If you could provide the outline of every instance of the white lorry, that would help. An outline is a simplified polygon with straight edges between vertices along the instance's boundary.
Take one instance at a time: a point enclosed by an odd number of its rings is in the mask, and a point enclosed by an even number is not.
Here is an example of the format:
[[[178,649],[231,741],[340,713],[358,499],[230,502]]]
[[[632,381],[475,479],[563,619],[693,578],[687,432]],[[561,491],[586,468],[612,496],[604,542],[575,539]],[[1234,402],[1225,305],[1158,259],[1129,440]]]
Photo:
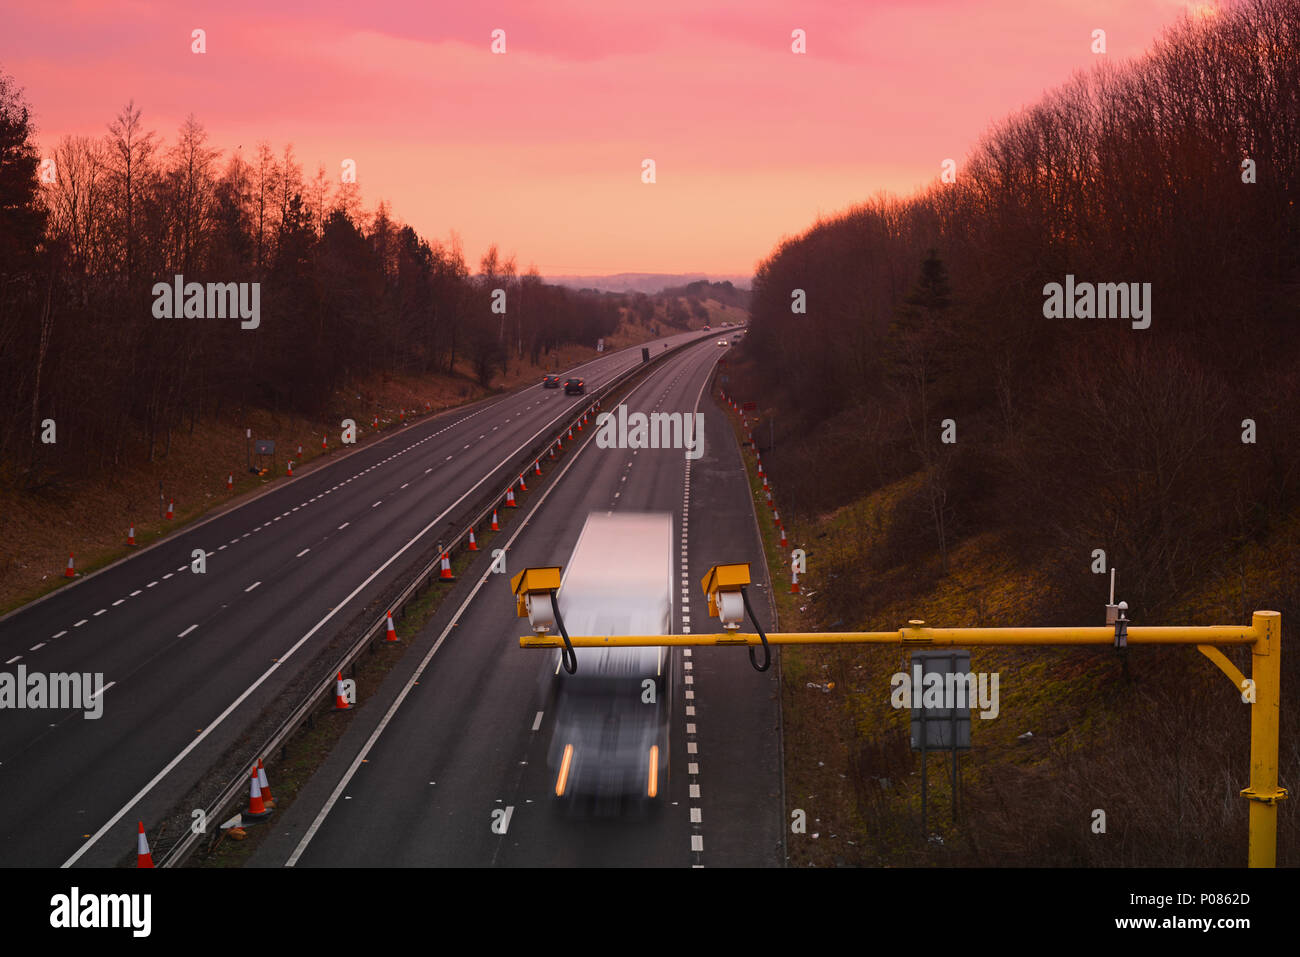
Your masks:
[[[657,647],[577,649],[577,672],[571,675],[561,668],[557,651],[551,690],[555,717],[548,755],[556,798],[633,796],[650,801],[666,795],[669,768],[670,724],[674,686],[671,649]],[[673,516],[667,513],[614,514],[590,513],[565,570],[557,601],[567,632],[572,635],[670,634],[672,625],[673,567]]]

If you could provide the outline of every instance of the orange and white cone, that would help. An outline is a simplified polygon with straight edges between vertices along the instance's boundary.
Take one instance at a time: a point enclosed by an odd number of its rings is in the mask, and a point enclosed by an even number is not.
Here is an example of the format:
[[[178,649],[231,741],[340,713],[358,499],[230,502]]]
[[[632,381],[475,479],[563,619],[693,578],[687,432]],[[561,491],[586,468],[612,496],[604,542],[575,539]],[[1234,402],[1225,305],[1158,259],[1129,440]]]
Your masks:
[[[568,430],[568,438],[571,442],[573,439],[573,430],[571,426]]]
[[[229,473],[227,483],[227,491],[233,490],[233,473]]]
[[[167,520],[174,520],[174,499],[169,499],[169,501],[165,516]]]
[[[516,508],[518,507],[515,499],[512,485],[510,489],[507,490],[505,503],[505,507],[510,508]]]
[[[444,551],[441,558],[441,569],[439,579],[441,581],[453,581],[455,578],[451,570],[449,556],[448,552]]]
[[[262,759],[258,758],[257,770],[259,786],[262,795],[264,806],[269,809],[275,808],[275,802],[271,792]]]
[[[800,589],[798,571],[792,570],[791,594],[800,594]]]
[[[525,483],[524,475],[521,473],[518,480],[519,484],[520,492],[527,492],[527,487]]]
[[[328,444],[327,435],[323,435],[322,440],[321,447],[323,451],[328,449]]]
[[[780,544],[782,549],[788,548],[788,542],[786,532],[782,526],[781,528],[781,539]]]
[[[337,674],[336,685],[336,702],[332,710],[337,711],[344,711],[352,709],[352,704],[348,702],[345,692],[344,682],[340,670]]]
[[[125,543],[129,546],[137,546],[137,545],[133,523],[129,528],[127,542]]]
[[[373,419],[372,427],[376,429],[378,428],[378,421],[377,416],[374,416]]]
[[[250,795],[249,809],[241,816],[246,820],[259,820],[269,816],[271,812],[266,807],[261,792],[258,769],[254,767],[251,772]]]
[[[74,561],[73,554],[70,552],[64,577],[69,578],[75,578]]]
[[[553,445],[550,449],[549,456],[550,460],[554,461],[556,457],[556,447]]]
[[[535,476],[541,476],[542,474],[540,467],[540,460],[535,460],[534,471]]]
[[[469,530],[468,545],[468,551],[477,551],[478,548],[472,526]]]
[[[137,869],[151,869],[155,866],[153,862],[142,820],[138,825],[137,848]]]
[[[293,459],[288,460],[287,472],[288,476],[293,476]]]
[[[494,508],[490,526],[490,530],[495,532],[500,530],[499,526],[497,509]]]
[[[556,441],[556,449],[563,452],[563,440],[562,438]]]
[[[301,443],[297,448],[297,458],[300,459],[302,458],[303,451]]]
[[[386,619],[386,642],[398,642],[399,640],[396,633],[391,611],[388,611]]]

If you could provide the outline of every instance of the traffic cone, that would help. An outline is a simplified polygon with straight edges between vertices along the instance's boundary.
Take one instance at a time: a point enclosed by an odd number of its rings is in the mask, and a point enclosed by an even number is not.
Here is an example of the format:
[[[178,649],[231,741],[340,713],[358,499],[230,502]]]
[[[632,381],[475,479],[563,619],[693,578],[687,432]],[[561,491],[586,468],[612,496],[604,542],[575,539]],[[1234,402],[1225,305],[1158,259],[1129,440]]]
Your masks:
[[[399,420],[400,420],[404,421],[404,409],[400,410],[399,411]]]
[[[780,520],[779,510],[774,510],[774,524],[778,527],[782,526],[781,518]]]
[[[513,491],[513,484],[510,489],[507,490],[505,503],[505,507],[510,508],[518,508]]]
[[[563,450],[562,438],[556,441],[556,449],[560,451],[564,451]]]
[[[521,473],[519,477],[519,487],[521,492],[527,492],[527,487],[524,479],[524,475]]]
[[[549,457],[552,462],[556,459],[556,447],[554,445],[550,448]]]
[[[128,546],[137,546],[133,523],[129,529],[127,543]]]
[[[494,508],[491,521],[490,530],[495,532],[500,530],[499,527],[497,509]]]
[[[293,474],[293,459],[289,459],[287,467],[287,473],[290,478]]]
[[[764,490],[769,490],[770,488],[767,478],[763,475],[763,486]]]
[[[398,642],[398,638],[396,633],[391,611],[387,612],[386,629],[387,632],[385,642]]]
[[[271,810],[275,807],[275,802],[272,795],[263,763],[259,757],[257,766],[258,780],[263,799],[264,806]]]
[[[791,594],[800,594],[799,580],[797,571],[792,570]]]
[[[353,706],[347,700],[345,693],[341,671],[337,672],[336,689],[336,702],[332,710],[335,711],[342,711],[351,710]]]
[[[567,436],[570,441],[573,441],[573,430],[571,426],[568,430],[568,436]]]
[[[451,570],[448,552],[443,551],[441,561],[440,581],[453,581],[455,578]]]
[[[540,460],[535,460],[534,472],[535,476],[541,476],[542,474],[540,467]]]
[[[169,499],[169,502],[165,516],[167,520],[174,520],[174,499]]]
[[[373,417],[372,427],[378,430],[378,420],[377,415]]]
[[[323,434],[322,439],[321,447],[323,451],[327,451],[328,445],[327,435]]]
[[[478,549],[472,526],[469,530],[468,549],[470,551],[477,551]]]
[[[577,423],[577,427],[579,432],[581,432],[583,428],[583,420],[579,419]]]
[[[267,809],[263,800],[259,780],[258,768],[254,767],[251,772],[250,795],[249,809],[241,816],[246,820],[259,820],[269,816],[271,812]]]
[[[788,548],[788,542],[786,532],[782,526],[781,531],[781,548]]]
[[[153,869],[154,865],[142,821],[138,823],[137,852],[137,869]]]
[[[233,473],[229,473],[227,483],[227,491],[233,490]]]
[[[65,578],[74,578],[75,576],[73,554],[70,552],[67,566],[65,570]]]
[[[300,443],[297,448],[297,458],[300,459],[302,458],[303,450],[302,446]]]

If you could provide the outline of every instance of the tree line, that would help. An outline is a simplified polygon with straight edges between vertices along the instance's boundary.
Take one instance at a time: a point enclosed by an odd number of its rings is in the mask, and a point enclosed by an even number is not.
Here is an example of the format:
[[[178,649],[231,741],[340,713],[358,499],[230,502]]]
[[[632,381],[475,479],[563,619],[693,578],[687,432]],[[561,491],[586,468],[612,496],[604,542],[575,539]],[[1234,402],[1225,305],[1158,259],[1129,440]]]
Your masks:
[[[1099,548],[1121,569],[1122,595],[1149,617],[1222,564],[1238,543],[1283,528],[1300,490],[1300,337],[1295,334],[1300,282],[1300,1],[1251,0],[1221,7],[1215,16],[1181,19],[1143,56],[1118,67],[1104,62],[990,128],[954,175],[906,198],[880,195],[781,243],[757,270],[746,353],[785,420],[769,461],[795,507],[818,513],[912,476],[870,556],[844,573],[862,580],[896,567],[912,582],[943,574],[958,542],[993,528],[1048,572],[1053,612],[1065,621],[1096,614],[1099,591],[1088,557]],[[1048,318],[1045,288],[1067,282],[1151,284],[1149,329],[1119,318]],[[862,613],[862,591],[848,590],[842,612]]]
[[[170,145],[148,127],[134,101],[120,111],[102,136],[65,136],[45,152],[38,148],[32,113],[14,79],[0,73],[0,462],[8,479],[36,483],[54,461],[40,437],[45,420],[56,421],[59,467],[84,471],[165,454],[172,429],[250,407],[321,416],[341,386],[375,374],[453,374],[466,367],[485,386],[511,359],[537,361],[565,342],[592,346],[616,330],[627,298],[548,285],[533,268],[523,273],[493,245],[472,275],[454,231],[446,242],[424,239],[382,202],[372,212],[363,211],[357,185],[320,167],[308,175],[290,145],[277,152],[264,141],[250,154],[216,149],[199,120],[189,116]],[[187,283],[259,283],[261,320],[254,331],[228,319],[155,319],[155,283],[171,284],[177,274]]]

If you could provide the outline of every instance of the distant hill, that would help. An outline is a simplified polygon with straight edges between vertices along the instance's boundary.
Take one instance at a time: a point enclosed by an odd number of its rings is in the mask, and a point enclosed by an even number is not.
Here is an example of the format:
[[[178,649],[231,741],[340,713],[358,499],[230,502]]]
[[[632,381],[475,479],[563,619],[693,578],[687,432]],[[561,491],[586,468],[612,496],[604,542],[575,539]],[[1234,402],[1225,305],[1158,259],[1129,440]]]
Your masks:
[[[752,276],[724,275],[711,277],[700,274],[621,273],[601,276],[567,276],[547,275],[543,277],[545,282],[573,288],[590,288],[618,292],[636,292],[654,294],[671,287],[681,287],[695,281],[711,279],[716,282],[729,280],[738,288],[749,289],[752,283]]]

